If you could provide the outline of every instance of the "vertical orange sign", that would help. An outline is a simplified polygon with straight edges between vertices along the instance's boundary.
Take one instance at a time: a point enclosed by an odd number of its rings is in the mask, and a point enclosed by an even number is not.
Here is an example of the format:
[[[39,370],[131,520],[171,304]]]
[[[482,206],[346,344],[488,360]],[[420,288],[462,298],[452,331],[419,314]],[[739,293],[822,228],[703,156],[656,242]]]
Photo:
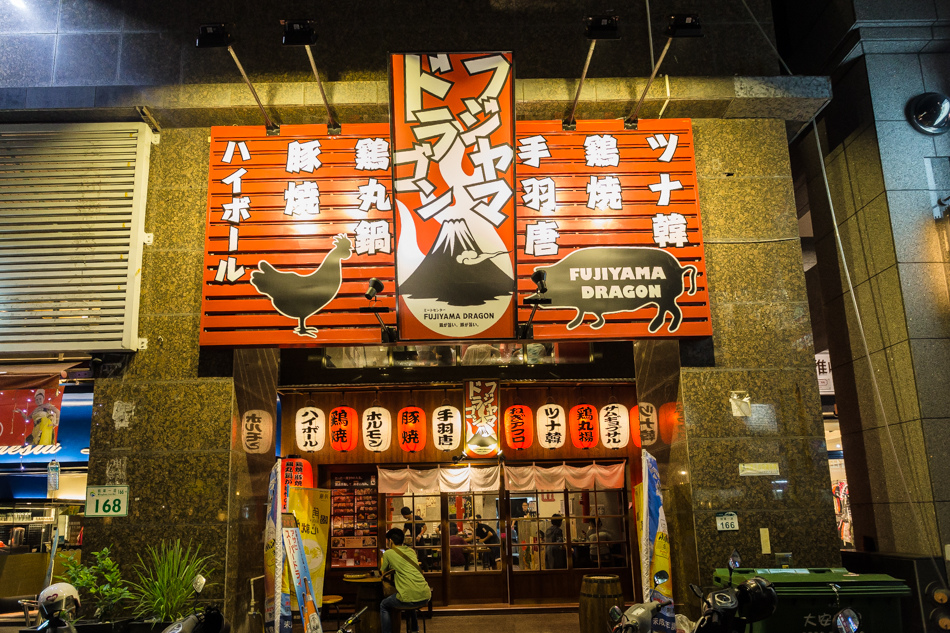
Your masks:
[[[391,56],[393,165],[396,236],[397,320],[400,340],[460,339],[493,339],[513,337],[515,321],[515,227],[513,70],[511,53],[397,54]]]
[[[498,454],[499,444],[499,434],[498,430],[500,399],[497,381],[472,380],[465,383],[464,403],[465,413],[465,437],[464,454],[470,457],[493,457]]]

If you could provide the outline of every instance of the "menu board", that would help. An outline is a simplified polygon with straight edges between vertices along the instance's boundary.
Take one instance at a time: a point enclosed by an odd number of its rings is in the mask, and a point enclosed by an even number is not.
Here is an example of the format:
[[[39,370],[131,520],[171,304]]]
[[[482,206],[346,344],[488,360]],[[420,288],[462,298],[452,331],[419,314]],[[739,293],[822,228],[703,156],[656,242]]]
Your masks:
[[[333,476],[331,480],[331,532],[330,549],[331,567],[376,567],[378,563],[378,494],[375,474],[346,474]]]

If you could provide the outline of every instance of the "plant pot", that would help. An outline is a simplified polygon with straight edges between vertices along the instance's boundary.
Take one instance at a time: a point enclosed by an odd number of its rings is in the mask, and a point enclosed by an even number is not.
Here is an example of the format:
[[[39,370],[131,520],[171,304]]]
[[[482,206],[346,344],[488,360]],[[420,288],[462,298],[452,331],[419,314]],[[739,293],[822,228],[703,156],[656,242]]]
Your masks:
[[[90,621],[79,621],[74,624],[77,633],[127,633],[128,627],[131,622],[131,618],[108,622]]]
[[[153,622],[137,621],[133,620],[128,626],[125,633],[160,633],[172,624],[172,622]]]

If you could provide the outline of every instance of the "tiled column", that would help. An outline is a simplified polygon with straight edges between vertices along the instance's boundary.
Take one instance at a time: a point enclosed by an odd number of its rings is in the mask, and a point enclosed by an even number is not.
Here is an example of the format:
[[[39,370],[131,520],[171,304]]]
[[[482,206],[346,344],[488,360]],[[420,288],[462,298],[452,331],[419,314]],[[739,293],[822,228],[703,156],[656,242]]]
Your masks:
[[[681,529],[672,534],[674,553],[694,548],[698,568],[690,581],[711,585],[713,568],[722,567],[733,548],[739,548],[745,566],[774,566],[777,553],[789,553],[794,566],[823,566],[840,564],[801,254],[784,124],[777,120],[694,120],[696,155],[714,333],[715,366],[682,368],[680,384],[686,430],[671,449],[670,494],[679,523],[691,515],[694,530]],[[747,391],[753,405],[751,417],[734,417],[729,398],[731,391]],[[740,463],[777,463],[779,475],[740,477]],[[738,513],[739,532],[716,532],[715,513],[727,511]],[[761,553],[760,528],[768,528],[772,554]],[[678,591],[681,601],[689,595]]]

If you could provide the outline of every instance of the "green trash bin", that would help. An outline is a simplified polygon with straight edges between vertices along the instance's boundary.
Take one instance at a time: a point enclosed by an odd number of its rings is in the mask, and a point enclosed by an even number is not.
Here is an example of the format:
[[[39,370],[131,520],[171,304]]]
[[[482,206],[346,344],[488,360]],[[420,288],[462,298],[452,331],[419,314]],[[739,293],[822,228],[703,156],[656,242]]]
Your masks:
[[[778,598],[777,609],[772,616],[751,626],[751,633],[831,633],[835,631],[833,619],[838,610],[849,607],[859,613],[861,633],[900,633],[902,629],[900,598],[910,594],[910,589],[903,581],[884,574],[854,574],[843,568],[812,568],[786,569],[739,568],[733,574],[732,582],[736,585],[752,577],[759,576],[772,582]],[[725,587],[729,579],[729,569],[715,569],[713,582],[717,588]],[[838,585],[837,596],[832,585]]]

